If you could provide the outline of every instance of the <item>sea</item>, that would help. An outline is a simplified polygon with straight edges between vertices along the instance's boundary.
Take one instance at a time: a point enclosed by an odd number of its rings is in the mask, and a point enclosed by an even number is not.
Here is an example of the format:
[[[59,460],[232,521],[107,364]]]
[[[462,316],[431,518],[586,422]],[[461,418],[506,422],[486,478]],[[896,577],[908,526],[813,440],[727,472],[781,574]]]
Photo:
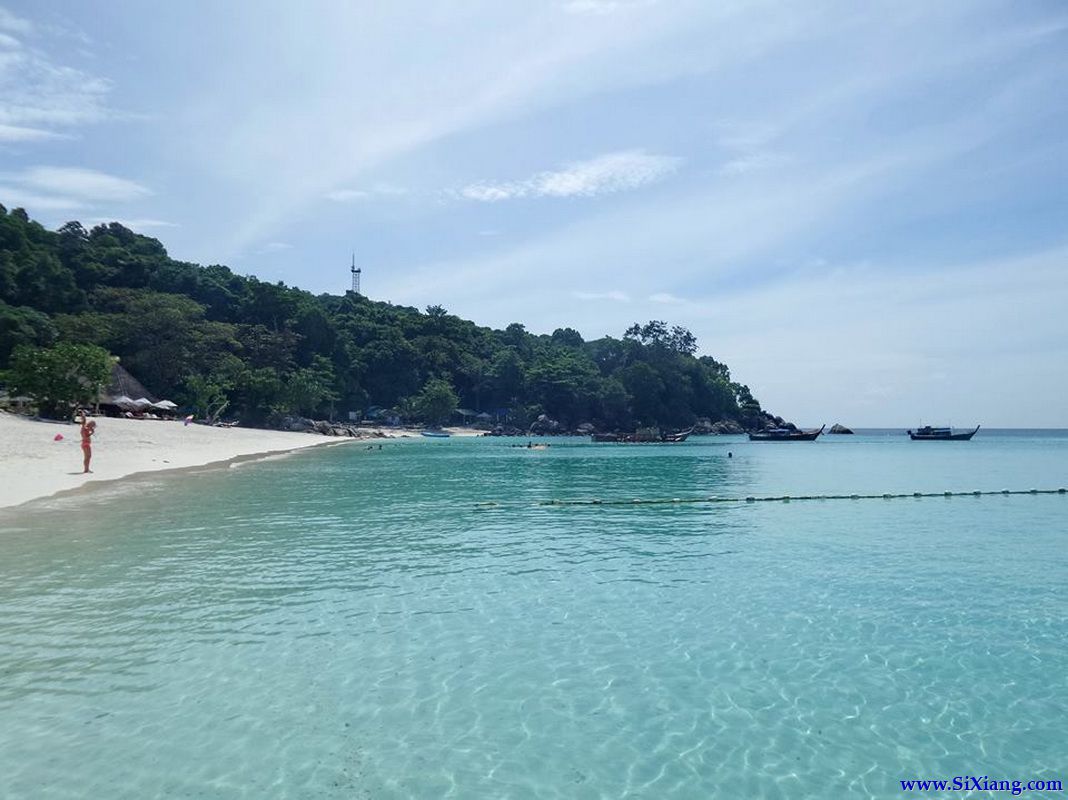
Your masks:
[[[992,797],[990,781],[1068,780],[1068,494],[1068,431],[981,430],[971,442],[911,442],[902,430],[868,431],[805,443],[753,443],[736,436],[696,437],[677,445],[594,444],[578,438],[539,439],[463,438],[360,442],[251,463],[146,476],[0,513],[0,798],[769,798]],[[901,781],[957,779],[963,791],[905,790]]]

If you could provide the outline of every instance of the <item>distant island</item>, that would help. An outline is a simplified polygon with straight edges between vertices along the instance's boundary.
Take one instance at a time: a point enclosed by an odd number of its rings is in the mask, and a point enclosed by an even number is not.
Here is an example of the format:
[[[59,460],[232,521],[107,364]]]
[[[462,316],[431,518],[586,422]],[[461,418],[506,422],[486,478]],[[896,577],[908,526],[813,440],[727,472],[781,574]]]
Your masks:
[[[697,342],[691,331],[656,320],[632,326],[618,338],[607,336],[587,342],[574,328],[559,328],[550,335],[534,335],[516,322],[499,331],[461,319],[435,304],[422,310],[369,300],[356,292],[316,295],[287,285],[239,276],[223,265],[201,266],[172,259],[158,240],[136,233],[115,222],[88,229],[73,221],[51,232],[20,209],[0,208],[0,380],[13,395],[41,378],[41,364],[54,364],[55,380],[112,357],[157,396],[170,398],[204,419],[238,419],[243,425],[282,427],[295,417],[342,419],[387,418],[439,424],[464,420],[521,431],[633,430],[637,425],[742,432],[775,423],[746,386],[732,380],[728,366],[709,356],[697,356]],[[41,407],[63,414],[70,402],[58,396],[41,398]],[[99,379],[82,377],[82,385]]]

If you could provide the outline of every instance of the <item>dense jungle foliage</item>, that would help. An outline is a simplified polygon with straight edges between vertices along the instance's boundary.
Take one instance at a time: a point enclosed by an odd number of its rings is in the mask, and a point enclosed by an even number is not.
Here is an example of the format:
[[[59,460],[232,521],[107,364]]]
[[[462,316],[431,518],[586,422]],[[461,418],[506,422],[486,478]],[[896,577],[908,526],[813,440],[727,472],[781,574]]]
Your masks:
[[[688,426],[698,419],[745,421],[755,419],[760,407],[746,386],[732,382],[728,367],[708,356],[696,357],[697,343],[689,330],[657,321],[631,327],[621,336],[586,341],[572,328],[557,329],[550,335],[533,335],[517,322],[496,331],[456,317],[437,305],[420,310],[370,300],[354,293],[316,296],[296,288],[237,275],[223,265],[200,266],[171,259],[160,242],[113,223],[88,229],[73,221],[52,232],[30,219],[22,209],[0,209],[0,370],[10,367],[16,348],[47,348],[59,344],[96,345],[109,351],[152,392],[196,409],[221,409],[249,424],[261,424],[282,413],[347,417],[348,412],[388,409],[409,420],[442,415],[441,406],[430,401],[452,390],[459,405],[523,427],[543,413],[570,428],[589,421],[601,428],[631,429],[639,425]]]

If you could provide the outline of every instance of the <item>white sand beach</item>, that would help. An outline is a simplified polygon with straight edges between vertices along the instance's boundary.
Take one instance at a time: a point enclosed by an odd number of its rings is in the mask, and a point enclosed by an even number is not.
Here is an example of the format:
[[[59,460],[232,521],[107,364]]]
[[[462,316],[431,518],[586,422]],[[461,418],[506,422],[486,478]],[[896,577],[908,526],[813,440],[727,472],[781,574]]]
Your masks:
[[[95,482],[116,480],[140,473],[202,466],[244,457],[276,454],[309,447],[358,442],[360,439],[246,428],[221,428],[192,424],[186,426],[180,421],[141,420],[98,417],[90,474],[83,474],[79,427],[73,423],[36,420],[0,411],[0,508],[15,506]],[[366,429],[366,435],[388,438],[419,437],[418,428]],[[468,428],[444,428],[454,436],[478,436],[482,431]],[[64,438],[55,442],[57,433]]]
[[[309,434],[238,428],[219,428],[169,421],[98,418],[90,474],[82,474],[79,426],[71,423],[36,421],[0,411],[0,508],[9,507],[95,482],[115,480],[139,473],[201,466],[241,457],[272,454],[310,447],[351,442],[358,440]],[[57,433],[64,438],[55,442]]]

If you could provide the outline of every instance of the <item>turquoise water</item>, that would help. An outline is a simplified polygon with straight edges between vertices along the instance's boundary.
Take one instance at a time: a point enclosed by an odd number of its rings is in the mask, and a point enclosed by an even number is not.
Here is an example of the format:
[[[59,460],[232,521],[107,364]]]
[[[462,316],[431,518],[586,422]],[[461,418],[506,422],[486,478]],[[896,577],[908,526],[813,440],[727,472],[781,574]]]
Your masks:
[[[643,506],[538,506],[546,499],[606,499],[1047,488],[1068,485],[1068,435],[982,432],[971,443],[911,443],[902,434],[823,438],[812,444],[748,443],[737,437],[709,437],[674,446],[616,446],[557,439],[544,451],[511,448],[508,440],[397,441],[371,451],[358,444],[253,464],[137,481],[0,515],[0,797],[509,798],[901,797],[900,778],[1068,778],[1068,496],[1056,495]]]

